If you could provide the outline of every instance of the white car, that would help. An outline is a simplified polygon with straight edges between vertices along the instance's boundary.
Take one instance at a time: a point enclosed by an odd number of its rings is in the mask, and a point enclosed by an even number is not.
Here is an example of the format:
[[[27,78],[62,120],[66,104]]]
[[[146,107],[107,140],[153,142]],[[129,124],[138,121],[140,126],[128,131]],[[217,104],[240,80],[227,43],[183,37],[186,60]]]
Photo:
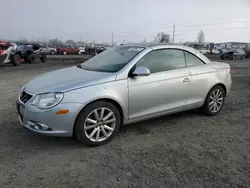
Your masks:
[[[210,52],[210,50],[208,49],[203,48],[205,49],[199,49],[198,51],[203,54],[209,54]]]
[[[77,53],[81,54],[85,53],[85,48],[87,47],[79,47],[79,52]]]
[[[217,55],[221,54],[219,53],[221,52],[217,49],[212,49],[212,54]]]

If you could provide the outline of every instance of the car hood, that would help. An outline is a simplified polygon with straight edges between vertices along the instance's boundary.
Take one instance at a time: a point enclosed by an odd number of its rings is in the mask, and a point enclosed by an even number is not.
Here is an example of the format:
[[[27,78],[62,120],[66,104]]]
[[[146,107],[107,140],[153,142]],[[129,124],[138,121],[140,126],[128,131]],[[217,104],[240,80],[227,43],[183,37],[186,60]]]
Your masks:
[[[30,93],[35,94],[43,93],[48,92],[63,92],[93,85],[107,82],[114,81],[116,77],[116,74],[114,73],[100,72],[92,71],[81,69],[77,67],[68,67],[70,68],[66,68],[46,73],[36,77],[32,80],[25,86],[25,90]]]

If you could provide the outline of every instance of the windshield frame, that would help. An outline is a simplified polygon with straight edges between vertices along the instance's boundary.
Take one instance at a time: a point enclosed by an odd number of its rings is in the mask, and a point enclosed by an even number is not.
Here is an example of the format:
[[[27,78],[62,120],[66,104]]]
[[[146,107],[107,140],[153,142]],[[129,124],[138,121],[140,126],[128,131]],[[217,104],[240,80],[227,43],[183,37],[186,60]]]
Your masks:
[[[104,72],[111,73],[115,73],[120,71],[130,62],[147,48],[143,46],[125,45],[124,46],[120,46],[114,47],[111,48],[106,50],[100,54],[98,54],[98,55],[93,57],[90,59],[80,64],[81,69],[87,70],[89,71]],[[135,51],[134,50],[135,54],[130,58],[128,58],[128,61],[127,59],[120,68],[114,70],[102,69],[94,68],[86,66],[85,66],[88,61],[90,60],[91,63],[92,58],[98,58],[97,56],[102,54],[106,52],[113,51],[115,47],[117,49],[121,48],[119,49],[127,48],[128,50],[132,48],[136,48],[141,50]]]

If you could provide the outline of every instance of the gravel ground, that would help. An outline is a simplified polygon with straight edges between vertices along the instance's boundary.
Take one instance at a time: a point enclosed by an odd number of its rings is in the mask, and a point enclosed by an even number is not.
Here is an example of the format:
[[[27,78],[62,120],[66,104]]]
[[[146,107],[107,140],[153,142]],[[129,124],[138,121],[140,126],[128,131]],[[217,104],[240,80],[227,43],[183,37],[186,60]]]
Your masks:
[[[23,188],[32,187],[60,188],[123,187],[154,187],[158,188],[163,187],[238,187],[242,188],[250,186],[250,108],[249,104],[250,94],[250,60],[243,61],[228,61],[232,68],[233,85],[223,110],[215,117],[208,117],[193,111],[184,112],[126,126],[116,138],[106,145],[95,148],[87,148],[70,138],[56,138],[37,135],[21,127],[18,121],[15,106],[15,100],[19,91],[23,85],[33,77],[42,73],[77,64],[72,62],[48,62],[44,64],[22,65],[20,67],[0,66],[0,128],[0,188],[11,187]]]

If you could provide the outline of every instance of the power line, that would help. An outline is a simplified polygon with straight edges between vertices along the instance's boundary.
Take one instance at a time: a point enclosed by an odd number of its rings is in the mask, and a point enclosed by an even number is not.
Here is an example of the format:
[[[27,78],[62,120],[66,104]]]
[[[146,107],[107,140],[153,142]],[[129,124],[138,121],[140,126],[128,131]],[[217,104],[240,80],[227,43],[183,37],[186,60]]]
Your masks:
[[[250,24],[250,20],[246,20],[242,21],[237,21],[221,22],[213,24],[203,24],[187,25],[178,25],[178,28],[187,27],[195,27],[199,26],[197,27],[204,26],[211,26],[220,25],[234,23],[244,23],[249,22]],[[118,34],[129,33],[133,33],[136,29],[137,31],[140,30],[145,30],[145,28],[141,29],[143,28],[132,28],[134,29],[130,29],[126,31],[119,31],[114,33]],[[174,26],[169,26],[167,27],[162,27],[153,29],[156,30],[164,30],[169,29],[170,31],[173,27]]]

